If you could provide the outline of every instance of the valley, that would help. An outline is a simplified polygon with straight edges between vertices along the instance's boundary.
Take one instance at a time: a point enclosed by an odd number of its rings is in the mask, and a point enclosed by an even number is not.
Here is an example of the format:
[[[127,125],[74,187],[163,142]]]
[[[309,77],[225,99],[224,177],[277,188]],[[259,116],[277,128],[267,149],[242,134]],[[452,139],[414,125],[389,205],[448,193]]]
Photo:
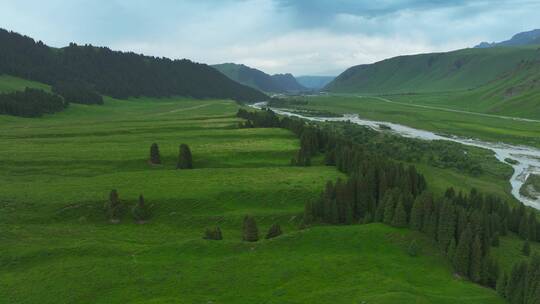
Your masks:
[[[540,3],[407,1],[293,1],[279,0],[142,2],[118,1],[34,3],[8,0],[1,6],[0,42],[0,304],[124,303],[155,304],[281,303],[286,304],[447,304],[540,304],[540,33],[536,19]]]

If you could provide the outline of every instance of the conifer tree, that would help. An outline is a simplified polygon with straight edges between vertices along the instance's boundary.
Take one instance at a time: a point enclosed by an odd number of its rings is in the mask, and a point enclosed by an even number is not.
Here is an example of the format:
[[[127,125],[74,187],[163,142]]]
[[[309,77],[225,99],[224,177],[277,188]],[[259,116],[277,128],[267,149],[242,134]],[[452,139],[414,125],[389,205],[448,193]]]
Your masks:
[[[520,220],[518,234],[519,232],[520,237],[524,239],[528,239],[529,237],[529,222],[526,216],[524,215],[522,215]]]
[[[216,228],[207,228],[203,237],[204,239],[211,240],[223,240],[222,233],[219,227],[214,227]]]
[[[529,256],[530,254],[530,245],[528,240],[525,240],[525,241],[522,248],[522,254],[525,256]]]
[[[392,219],[392,225],[396,227],[406,227],[407,225],[407,215],[405,209],[403,205],[403,200],[401,199],[400,198],[395,209],[393,218]]]
[[[506,290],[508,278],[508,276],[505,272],[504,274],[500,275],[498,281],[497,279],[496,290],[497,292],[501,297],[506,298]]]
[[[249,242],[254,242],[258,241],[258,230],[257,225],[254,218],[251,216],[245,216],[243,222],[243,240]]]
[[[387,191],[383,200],[384,205],[384,209],[383,222],[386,224],[391,225],[393,221],[395,206],[394,197],[392,194],[393,191]]]
[[[193,168],[192,159],[192,154],[190,149],[188,145],[186,144],[181,144],[179,148],[179,156],[177,165],[177,169],[191,169]]]
[[[266,235],[266,239],[270,239],[281,235],[282,233],[282,231],[280,225],[276,223],[274,223],[269,229],[267,234]]]
[[[497,232],[495,232],[492,237],[491,242],[491,246],[496,247],[498,247],[500,242],[499,239],[499,233]]]
[[[418,256],[419,250],[417,242],[413,239],[409,245],[408,248],[407,253],[408,251],[409,256],[414,257]]]
[[[439,215],[437,234],[437,239],[441,248],[443,252],[446,252],[449,244],[455,237],[455,222],[456,224],[455,216],[455,212],[451,202],[446,199],[442,201],[442,206],[440,210]]]
[[[410,221],[410,225],[411,229],[415,230],[420,231],[422,227],[423,218],[424,214],[423,215],[424,210],[422,194],[415,199],[411,212]]]
[[[138,203],[134,206],[132,210],[132,214],[134,218],[138,223],[142,223],[146,221],[150,218],[151,215],[150,210],[146,204],[145,203],[142,193],[139,197],[139,199]]]
[[[454,257],[454,265],[457,273],[463,276],[468,276],[470,263],[471,249],[471,244],[473,240],[472,232],[470,226],[468,226],[463,232],[460,237],[459,241],[457,245],[456,250]]]
[[[161,164],[160,154],[158,145],[155,143],[153,143],[150,148],[150,158],[149,160],[151,164]]]
[[[535,253],[532,257],[530,262],[528,266],[528,270],[526,280],[527,288],[525,294],[525,299],[526,303],[540,303],[540,256]]]
[[[303,223],[308,225],[314,222],[316,217],[320,216],[316,214],[315,211],[315,204],[313,201],[309,201],[305,204],[304,209]]]
[[[508,278],[507,286],[505,291],[506,297],[509,303],[523,303],[524,301],[525,290],[527,269],[527,264],[525,261],[521,261],[513,266],[512,270]]]
[[[114,189],[110,191],[109,200],[105,205],[105,207],[107,214],[108,217],[111,222],[115,223],[119,222],[122,211],[122,204],[120,203],[119,196],[117,190]]]
[[[455,238],[452,238],[452,239],[447,249],[447,251],[446,253],[449,260],[453,263],[456,250],[456,243]]]
[[[482,252],[482,244],[479,236],[477,234],[472,244],[471,249],[469,276],[473,282],[481,282],[482,260],[483,255]]]

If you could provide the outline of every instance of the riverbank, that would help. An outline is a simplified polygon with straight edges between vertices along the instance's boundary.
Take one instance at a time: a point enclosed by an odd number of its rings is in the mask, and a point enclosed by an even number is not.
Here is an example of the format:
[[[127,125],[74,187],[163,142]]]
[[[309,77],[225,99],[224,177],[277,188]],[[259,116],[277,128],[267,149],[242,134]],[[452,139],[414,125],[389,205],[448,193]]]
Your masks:
[[[360,118],[357,114],[345,114],[340,117],[315,117],[305,116],[296,112],[291,112],[285,109],[270,108],[278,114],[287,116],[296,117],[312,121],[325,122],[338,122],[348,121],[360,125],[366,126],[378,131],[382,131],[391,132],[398,135],[410,138],[414,138],[432,141],[435,140],[444,140],[484,149],[491,150],[499,161],[509,165],[514,169],[514,173],[509,180],[511,187],[511,194],[518,200],[524,204],[540,210],[540,200],[525,196],[519,192],[529,174],[540,174],[540,149],[530,147],[500,143],[495,143],[452,135],[443,135],[424,130],[414,128],[407,126],[386,121],[380,121],[364,119]],[[260,109],[267,104],[263,102],[252,105],[252,107]]]

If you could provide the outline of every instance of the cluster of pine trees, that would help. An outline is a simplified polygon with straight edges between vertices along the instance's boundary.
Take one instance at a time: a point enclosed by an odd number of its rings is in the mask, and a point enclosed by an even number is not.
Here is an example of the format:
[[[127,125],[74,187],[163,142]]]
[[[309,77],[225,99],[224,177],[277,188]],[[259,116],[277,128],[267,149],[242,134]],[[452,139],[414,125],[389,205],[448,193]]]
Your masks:
[[[18,91],[10,93],[0,94],[0,114],[4,114],[25,117],[37,117],[46,114],[50,114],[64,110],[69,105],[59,95],[51,94],[39,89],[26,88],[24,91]]]
[[[347,181],[338,180],[335,184],[328,182],[321,196],[316,200],[306,203],[304,217],[306,223],[322,222],[332,224],[348,224],[378,221],[401,227],[407,226],[408,219],[416,196],[425,190],[426,184],[423,176],[417,173],[415,167],[411,166],[405,169],[402,165],[380,160],[376,162],[365,161],[361,163],[359,168],[351,175]],[[337,162],[341,162],[339,156]]]
[[[257,242],[259,239],[259,230],[257,224],[253,216],[246,215],[243,220],[242,233],[242,240],[248,242]],[[221,230],[219,227],[206,229],[203,238],[210,240],[222,240],[223,238]],[[282,231],[280,225],[275,222],[269,229],[265,237],[267,239],[275,238],[281,235]]]
[[[499,294],[506,299],[511,304],[536,304],[540,303],[540,255],[535,254],[529,262],[523,261],[514,265],[510,273],[502,275],[497,283],[496,289]]]
[[[56,49],[50,48],[40,41],[36,42],[31,38],[12,32],[0,29],[0,74],[4,73],[57,86],[73,80],[91,85],[96,92],[117,98],[123,98],[141,96],[163,97],[172,96],[186,96],[198,98],[227,98],[239,101],[258,101],[266,99],[266,95],[257,90],[242,85],[231,80],[221,73],[208,65],[195,63],[188,60],[176,60],[141,55],[130,52],[113,51],[105,47],[95,47],[91,45],[80,46],[72,43],[67,47]],[[85,94],[78,91],[77,96],[85,95],[84,100],[97,100],[95,96],[91,97],[91,91],[85,90]]]
[[[125,204],[121,202],[117,190],[113,189],[109,195],[109,199],[104,205],[104,209],[106,213],[107,217],[111,223],[119,223],[128,208]],[[151,211],[149,206],[145,202],[143,195],[141,194],[139,197],[138,201],[131,209],[131,213],[133,218],[136,222],[141,224],[147,221],[151,218]]]
[[[480,284],[493,288],[504,282],[504,295],[512,303],[540,303],[539,280],[536,260],[529,265],[525,263],[517,264],[510,275],[502,274],[496,260],[490,256],[490,247],[499,245],[499,237],[513,231],[526,240],[539,240],[540,228],[533,210],[528,210],[522,205],[512,208],[498,197],[483,194],[473,189],[467,195],[449,188],[442,198],[435,198],[427,189],[427,180],[413,166],[405,167],[391,159],[388,153],[380,153],[380,142],[374,143],[372,131],[368,130],[353,133],[346,123],[339,133],[333,129],[321,128],[296,119],[278,117],[270,110],[255,112],[240,110],[237,116],[250,121],[250,125],[262,127],[282,127],[290,130],[300,138],[300,149],[295,161],[308,159],[318,153],[324,153],[326,165],[334,165],[349,176],[346,181],[339,179],[335,184],[329,181],[318,199],[306,203],[304,217],[306,224],[316,223],[345,224],[381,222],[398,227],[406,227],[423,232],[438,243],[442,252],[449,258],[458,274]],[[523,291],[505,293],[515,289],[516,283],[509,284],[511,280],[521,282]],[[416,247],[410,251],[418,252]]]
[[[176,167],[178,169],[193,169],[193,159],[192,155],[191,150],[187,144],[181,144],[179,147],[179,152],[178,159]],[[161,164],[161,158],[158,143],[153,143],[150,148],[150,153],[148,162],[153,165],[157,165]]]

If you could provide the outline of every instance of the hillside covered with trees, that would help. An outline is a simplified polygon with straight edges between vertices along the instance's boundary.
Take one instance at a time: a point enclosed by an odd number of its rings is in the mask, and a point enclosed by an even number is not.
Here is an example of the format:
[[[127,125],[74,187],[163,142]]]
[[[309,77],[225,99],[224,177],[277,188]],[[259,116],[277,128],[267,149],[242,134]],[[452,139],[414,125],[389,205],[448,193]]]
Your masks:
[[[94,93],[120,98],[143,96],[159,97],[176,96],[182,96],[198,98],[220,98],[233,99],[241,101],[251,101],[264,99],[265,95],[257,90],[242,85],[231,80],[209,66],[204,64],[195,63],[186,59],[176,60],[146,56],[129,52],[114,51],[106,47],[97,47],[90,45],[79,46],[73,43],[66,47],[57,49],[49,47],[42,42],[20,34],[0,29],[0,74],[6,74],[40,82],[54,86],[57,85],[61,91],[70,91],[66,87],[66,83],[76,82],[68,86],[79,88],[84,87],[86,99],[94,103],[99,103]],[[88,88],[93,88],[96,93],[88,92]]]

